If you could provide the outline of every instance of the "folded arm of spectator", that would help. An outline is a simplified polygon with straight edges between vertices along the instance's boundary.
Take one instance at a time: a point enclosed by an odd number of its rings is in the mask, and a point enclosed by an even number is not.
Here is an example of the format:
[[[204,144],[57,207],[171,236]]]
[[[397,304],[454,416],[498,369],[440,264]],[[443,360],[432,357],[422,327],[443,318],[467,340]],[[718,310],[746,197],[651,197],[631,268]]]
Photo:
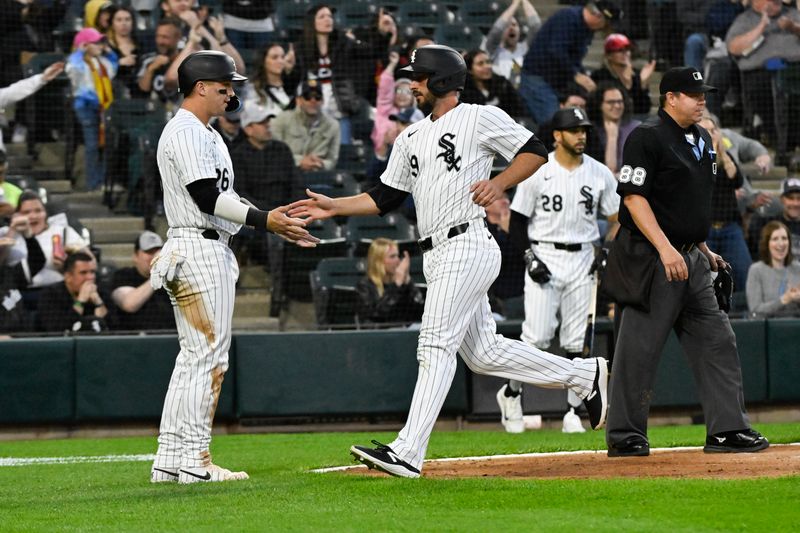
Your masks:
[[[151,298],[154,292],[149,279],[138,287],[124,286],[116,288],[112,293],[111,297],[115,304],[123,311],[129,313],[135,313]]]
[[[759,38],[763,36],[765,30],[769,24],[770,20],[766,12],[764,12],[761,19],[757,25],[749,31],[727,40],[728,50],[731,55],[736,56],[742,56],[750,47],[754,45]]]

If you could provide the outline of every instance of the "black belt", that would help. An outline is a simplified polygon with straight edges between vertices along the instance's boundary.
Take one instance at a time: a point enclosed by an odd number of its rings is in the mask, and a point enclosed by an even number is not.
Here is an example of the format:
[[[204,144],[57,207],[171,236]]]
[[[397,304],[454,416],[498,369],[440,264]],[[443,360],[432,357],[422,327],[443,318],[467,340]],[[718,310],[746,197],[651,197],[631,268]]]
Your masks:
[[[550,244],[556,249],[572,252],[580,251],[583,247],[583,243],[568,243],[552,242],[548,242],[540,243],[540,241],[532,240],[531,243],[536,245],[541,244]]]
[[[205,229],[201,234],[203,238],[207,239],[221,242],[227,246],[229,245],[229,238],[227,237],[223,239],[217,230],[209,229]]]
[[[675,249],[679,251],[679,253],[684,254],[686,254],[690,252],[696,247],[696,243],[686,243],[684,244],[675,244],[673,245]]]
[[[452,238],[458,235],[465,233],[469,227],[470,223],[466,222],[459,225],[450,228],[447,234],[447,239]],[[431,236],[426,238],[418,241],[419,246],[423,253],[429,251],[433,249],[433,241]],[[486,224],[485,218],[483,222],[485,226]]]

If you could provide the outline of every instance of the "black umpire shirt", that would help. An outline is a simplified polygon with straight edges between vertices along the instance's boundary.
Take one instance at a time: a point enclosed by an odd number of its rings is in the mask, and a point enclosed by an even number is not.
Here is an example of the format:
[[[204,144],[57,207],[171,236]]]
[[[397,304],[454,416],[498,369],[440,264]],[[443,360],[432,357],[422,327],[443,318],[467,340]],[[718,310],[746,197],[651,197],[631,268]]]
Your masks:
[[[647,199],[661,228],[673,246],[679,247],[685,244],[705,242],[710,229],[713,185],[717,170],[716,156],[709,134],[701,127],[694,125],[687,129],[681,127],[661,108],[657,117],[652,117],[633,131],[625,144],[617,191],[622,197],[631,194],[637,194]],[[623,200],[619,210],[619,222],[634,234],[642,236]],[[688,139],[690,135],[698,145],[701,136],[704,142],[699,162]]]

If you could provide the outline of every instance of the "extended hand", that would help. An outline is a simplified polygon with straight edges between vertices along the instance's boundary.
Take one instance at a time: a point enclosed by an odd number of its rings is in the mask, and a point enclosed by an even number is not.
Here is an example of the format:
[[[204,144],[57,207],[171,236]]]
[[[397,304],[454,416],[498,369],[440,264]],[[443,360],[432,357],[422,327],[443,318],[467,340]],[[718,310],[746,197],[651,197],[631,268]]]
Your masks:
[[[64,62],[57,62],[52,64],[45,69],[43,73],[43,77],[46,82],[52,81],[54,79],[64,70],[65,64]]]
[[[473,202],[483,207],[487,207],[503,195],[504,190],[497,183],[492,180],[482,180],[475,183],[470,187],[470,190],[473,194],[472,198]]]
[[[319,193],[315,193],[306,188],[306,193],[309,197],[308,199],[300,200],[293,203],[288,206],[288,216],[304,219],[307,223],[314,220],[329,218],[336,215],[332,199]]]
[[[288,241],[296,244],[302,247],[314,247],[320,240],[311,234],[305,229],[306,221],[298,218],[292,218],[286,214],[291,206],[281,206],[270,211],[267,220],[267,229],[273,232]]]

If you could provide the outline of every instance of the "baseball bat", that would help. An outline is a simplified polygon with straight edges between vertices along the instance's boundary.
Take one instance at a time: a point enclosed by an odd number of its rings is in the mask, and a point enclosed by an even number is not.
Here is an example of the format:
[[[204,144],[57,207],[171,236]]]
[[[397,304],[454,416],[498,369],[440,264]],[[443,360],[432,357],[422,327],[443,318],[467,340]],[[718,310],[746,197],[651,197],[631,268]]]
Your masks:
[[[599,277],[598,273],[594,273],[589,308],[587,318],[587,322],[582,352],[583,358],[591,357],[593,353],[593,345],[595,329],[595,312],[597,300],[597,296],[599,281]]]

